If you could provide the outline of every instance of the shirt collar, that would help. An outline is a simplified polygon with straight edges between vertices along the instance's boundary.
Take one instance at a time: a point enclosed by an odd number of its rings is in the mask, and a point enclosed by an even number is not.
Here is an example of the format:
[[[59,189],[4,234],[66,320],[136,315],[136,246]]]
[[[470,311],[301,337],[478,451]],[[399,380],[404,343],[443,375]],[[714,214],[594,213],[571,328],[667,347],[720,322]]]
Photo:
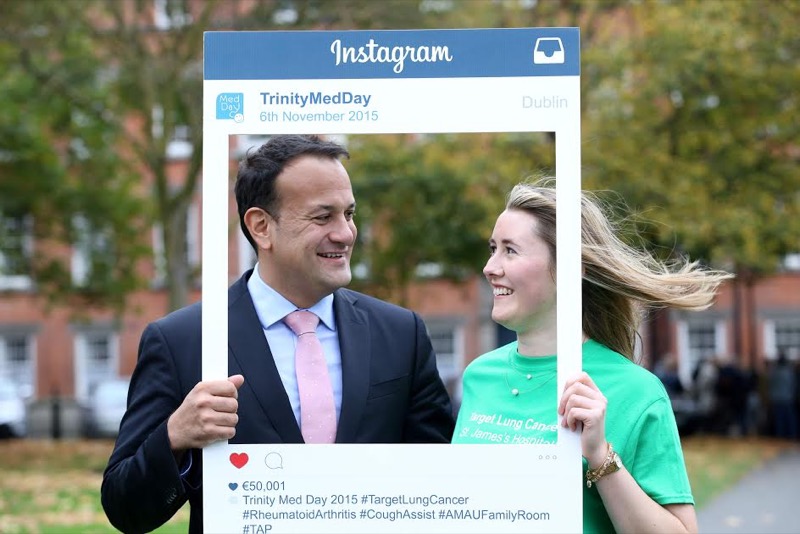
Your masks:
[[[247,283],[262,329],[267,329],[298,308],[279,293],[264,282],[261,278],[258,271],[257,263]],[[320,318],[320,322],[332,331],[336,331],[333,308],[333,295],[329,294],[308,309]]]

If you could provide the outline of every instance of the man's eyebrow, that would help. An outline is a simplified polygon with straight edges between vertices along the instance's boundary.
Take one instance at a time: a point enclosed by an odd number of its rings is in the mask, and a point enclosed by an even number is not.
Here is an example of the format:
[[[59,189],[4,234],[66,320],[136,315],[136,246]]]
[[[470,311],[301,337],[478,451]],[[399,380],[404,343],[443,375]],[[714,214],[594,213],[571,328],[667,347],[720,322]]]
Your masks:
[[[320,204],[313,207],[313,210],[337,211],[337,206],[326,204]],[[350,204],[344,209],[348,210],[351,209],[355,209],[356,203],[354,202]]]

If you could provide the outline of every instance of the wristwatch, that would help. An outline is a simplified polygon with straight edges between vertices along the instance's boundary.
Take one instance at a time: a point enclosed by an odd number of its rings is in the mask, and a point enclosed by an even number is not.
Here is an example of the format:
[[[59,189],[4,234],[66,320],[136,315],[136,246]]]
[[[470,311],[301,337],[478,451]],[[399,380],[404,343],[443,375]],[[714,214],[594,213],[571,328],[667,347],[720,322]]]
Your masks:
[[[621,459],[614,449],[609,441],[607,454],[605,459],[601,466],[595,469],[588,469],[586,475],[587,488],[591,488],[593,483],[595,483],[602,477],[620,470],[623,466]]]

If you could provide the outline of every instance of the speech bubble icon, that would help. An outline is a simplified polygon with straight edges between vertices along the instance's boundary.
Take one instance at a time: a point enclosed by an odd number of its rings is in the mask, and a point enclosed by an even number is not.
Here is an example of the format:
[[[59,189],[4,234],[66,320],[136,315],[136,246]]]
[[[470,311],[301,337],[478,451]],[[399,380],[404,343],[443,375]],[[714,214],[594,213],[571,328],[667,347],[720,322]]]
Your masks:
[[[265,457],[265,462],[266,466],[270,469],[283,469],[283,461],[282,457],[279,453],[275,452],[269,452]]]

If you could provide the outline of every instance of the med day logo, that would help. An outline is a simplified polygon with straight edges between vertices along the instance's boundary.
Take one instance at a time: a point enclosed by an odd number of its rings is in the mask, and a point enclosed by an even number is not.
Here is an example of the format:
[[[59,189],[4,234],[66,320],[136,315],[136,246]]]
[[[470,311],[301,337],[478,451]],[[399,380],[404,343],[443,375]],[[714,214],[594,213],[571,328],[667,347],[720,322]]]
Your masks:
[[[216,118],[219,120],[233,120],[238,123],[242,123],[244,119],[243,112],[243,106],[244,102],[243,93],[220,93],[216,99]]]

